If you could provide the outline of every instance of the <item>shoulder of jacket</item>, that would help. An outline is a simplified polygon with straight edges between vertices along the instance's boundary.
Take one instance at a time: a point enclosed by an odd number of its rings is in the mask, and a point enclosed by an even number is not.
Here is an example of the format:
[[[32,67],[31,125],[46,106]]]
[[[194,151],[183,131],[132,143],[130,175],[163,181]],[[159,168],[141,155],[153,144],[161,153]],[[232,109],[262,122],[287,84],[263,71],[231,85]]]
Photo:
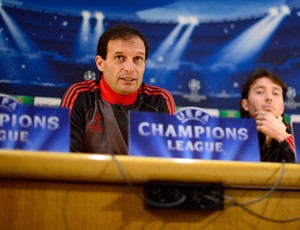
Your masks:
[[[163,95],[161,96],[165,95],[169,95],[168,96],[172,94],[167,90],[163,88],[156,86],[151,85],[143,83],[140,87],[139,89],[139,93],[143,93],[149,95]]]
[[[93,80],[87,80],[89,81],[84,81],[76,83],[70,86],[68,90],[70,92],[83,92],[88,91],[92,92],[98,89],[99,89],[99,81]]]
[[[74,84],[69,87],[65,94],[62,102],[62,106],[65,107],[69,107],[73,105],[76,98],[78,98],[79,94],[81,96],[91,96],[96,93],[99,94],[98,92],[100,88],[99,85],[99,81],[93,80],[89,80],[87,81],[79,82]]]

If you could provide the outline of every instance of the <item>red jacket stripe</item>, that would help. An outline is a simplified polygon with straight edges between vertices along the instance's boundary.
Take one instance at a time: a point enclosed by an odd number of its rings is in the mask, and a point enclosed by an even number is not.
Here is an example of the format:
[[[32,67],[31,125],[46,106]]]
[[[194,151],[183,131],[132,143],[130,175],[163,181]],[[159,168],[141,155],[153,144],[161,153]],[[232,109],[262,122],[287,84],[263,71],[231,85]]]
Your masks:
[[[139,89],[144,90],[148,90],[150,92],[162,92],[169,96],[169,97],[173,99],[173,98],[170,92],[167,90],[163,88],[160,88],[155,86],[145,85],[144,85]],[[170,100],[173,102],[173,106],[176,107],[175,104],[174,100]]]
[[[98,86],[97,86],[93,80],[90,81],[82,82],[75,84],[71,87],[70,87],[66,93],[61,105],[63,106],[61,107],[69,107],[71,112],[74,102],[78,96],[80,92],[89,91],[93,91],[98,88],[100,87]]]
[[[165,98],[167,105],[170,114],[174,114],[176,110],[175,102],[174,101],[172,96],[169,91],[166,90],[162,88],[155,87],[155,86],[144,85],[138,90],[141,92],[143,92],[149,95],[161,95]]]
[[[294,153],[295,151],[294,139],[292,135],[287,138],[286,139],[286,140],[290,147],[293,151]]]

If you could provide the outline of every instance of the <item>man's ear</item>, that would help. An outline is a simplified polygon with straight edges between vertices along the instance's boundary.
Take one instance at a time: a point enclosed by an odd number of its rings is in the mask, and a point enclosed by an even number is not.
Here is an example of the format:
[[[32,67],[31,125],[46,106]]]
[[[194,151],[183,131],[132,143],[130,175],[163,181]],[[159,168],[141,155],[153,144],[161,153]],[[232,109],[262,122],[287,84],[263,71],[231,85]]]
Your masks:
[[[99,55],[97,55],[95,59],[96,64],[99,71],[103,72],[104,68],[104,62],[103,58]]]
[[[249,111],[248,102],[248,100],[246,99],[242,99],[241,104],[243,108],[245,111]]]

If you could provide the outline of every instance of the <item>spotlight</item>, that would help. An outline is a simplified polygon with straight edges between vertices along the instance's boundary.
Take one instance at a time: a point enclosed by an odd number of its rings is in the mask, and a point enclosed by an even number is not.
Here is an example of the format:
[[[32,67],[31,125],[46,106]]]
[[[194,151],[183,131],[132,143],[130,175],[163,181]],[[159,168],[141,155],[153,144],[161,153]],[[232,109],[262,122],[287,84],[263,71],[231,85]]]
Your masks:
[[[96,12],[95,14],[95,18],[98,20],[103,20],[104,18],[104,16],[102,12]]]
[[[83,11],[81,15],[82,15],[84,19],[88,19],[92,16],[91,15],[89,11]]]
[[[269,14],[275,16],[279,14],[279,10],[277,8],[273,7],[269,9]]]
[[[190,24],[193,25],[198,25],[199,23],[198,19],[195,17],[191,17],[189,20]]]
[[[188,19],[184,16],[179,16],[178,19],[179,24],[187,24],[188,23]]]
[[[290,13],[290,9],[287,5],[283,5],[281,8],[281,12],[285,15],[289,15]]]

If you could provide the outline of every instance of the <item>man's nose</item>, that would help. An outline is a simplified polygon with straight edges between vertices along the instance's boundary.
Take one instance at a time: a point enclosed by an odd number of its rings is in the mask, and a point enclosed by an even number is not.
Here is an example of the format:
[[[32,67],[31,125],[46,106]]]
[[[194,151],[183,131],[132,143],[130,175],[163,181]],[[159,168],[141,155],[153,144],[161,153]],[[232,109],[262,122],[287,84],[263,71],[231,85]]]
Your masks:
[[[273,97],[273,94],[272,93],[268,93],[267,91],[266,96],[266,101],[272,101]]]
[[[124,69],[127,71],[132,72],[134,70],[135,66],[134,62],[131,60],[127,60],[124,64]]]

